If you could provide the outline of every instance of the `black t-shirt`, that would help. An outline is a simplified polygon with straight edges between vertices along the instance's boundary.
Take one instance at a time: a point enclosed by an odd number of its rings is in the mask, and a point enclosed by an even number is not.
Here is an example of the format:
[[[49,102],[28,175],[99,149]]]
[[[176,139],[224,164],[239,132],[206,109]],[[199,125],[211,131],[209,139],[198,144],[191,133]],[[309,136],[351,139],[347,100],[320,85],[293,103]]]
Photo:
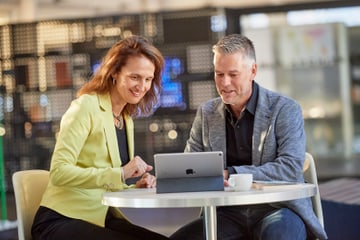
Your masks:
[[[122,162],[122,166],[126,165],[130,160],[129,157],[128,151],[128,147],[126,131],[125,124],[124,127],[121,129],[119,129],[115,127],[116,131],[117,138],[119,151],[121,160]]]
[[[245,108],[238,119],[231,113],[229,106],[226,106],[226,135],[227,157],[227,167],[230,174],[235,172],[232,166],[251,165],[252,163],[252,141],[254,121],[256,107],[259,89],[257,84],[253,81],[253,89],[252,94]]]

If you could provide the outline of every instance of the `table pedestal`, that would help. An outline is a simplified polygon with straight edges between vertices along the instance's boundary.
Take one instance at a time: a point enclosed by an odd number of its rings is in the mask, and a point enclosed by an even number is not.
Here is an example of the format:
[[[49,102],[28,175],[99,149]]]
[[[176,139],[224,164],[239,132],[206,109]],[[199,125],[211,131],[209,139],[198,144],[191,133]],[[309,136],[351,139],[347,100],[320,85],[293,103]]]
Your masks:
[[[208,206],[204,207],[204,226],[206,234],[206,239],[209,240],[216,240],[217,238],[217,229],[216,206]]]

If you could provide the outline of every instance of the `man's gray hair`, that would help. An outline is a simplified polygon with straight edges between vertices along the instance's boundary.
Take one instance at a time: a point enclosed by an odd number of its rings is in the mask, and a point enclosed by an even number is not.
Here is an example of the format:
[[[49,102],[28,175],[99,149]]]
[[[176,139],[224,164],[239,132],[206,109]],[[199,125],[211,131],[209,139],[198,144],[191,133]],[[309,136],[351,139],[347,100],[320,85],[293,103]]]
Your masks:
[[[238,52],[242,52],[245,60],[249,60],[250,62],[255,63],[256,62],[256,58],[255,49],[253,44],[251,40],[244,36],[240,34],[232,34],[225,36],[218,41],[213,47],[213,52],[216,53],[216,52],[224,54],[230,54]]]

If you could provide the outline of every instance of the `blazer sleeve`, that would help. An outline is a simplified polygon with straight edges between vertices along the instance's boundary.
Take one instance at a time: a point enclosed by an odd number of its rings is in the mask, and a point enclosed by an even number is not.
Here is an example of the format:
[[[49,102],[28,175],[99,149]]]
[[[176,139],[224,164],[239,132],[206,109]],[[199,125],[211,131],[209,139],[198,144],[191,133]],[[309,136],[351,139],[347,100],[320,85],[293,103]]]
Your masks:
[[[272,110],[271,114],[259,121],[254,126],[254,136],[257,136],[254,142],[259,143],[253,147],[253,165],[249,166],[244,166],[234,167],[237,173],[247,172],[253,174],[255,180],[278,180],[296,182],[303,182],[302,168],[305,157],[306,139],[301,107],[294,101],[284,97]]]
[[[96,97],[85,96],[73,101],[71,105],[64,115],[61,121],[60,129],[51,162],[50,175],[50,179],[53,185],[60,186],[88,188],[91,189],[102,188],[105,186],[111,186],[112,189],[122,189],[124,185],[121,180],[120,162],[116,168],[113,165],[110,158],[107,140],[104,128],[104,114],[100,108]]]
[[[203,134],[203,129],[205,129],[203,125],[202,109],[201,105],[197,110],[197,112],[193,121],[191,129],[189,138],[186,143],[185,150],[185,152],[200,152],[205,151],[204,147]]]

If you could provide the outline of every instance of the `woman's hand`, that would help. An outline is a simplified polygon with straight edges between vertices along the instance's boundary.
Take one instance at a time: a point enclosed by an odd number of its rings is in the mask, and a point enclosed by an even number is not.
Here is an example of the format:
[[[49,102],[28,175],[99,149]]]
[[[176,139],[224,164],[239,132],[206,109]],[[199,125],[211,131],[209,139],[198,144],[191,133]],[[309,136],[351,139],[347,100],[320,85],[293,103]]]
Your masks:
[[[144,173],[146,174],[142,175],[141,179],[136,182],[136,188],[152,188],[156,187],[156,177],[152,175],[149,173]]]
[[[126,164],[123,168],[124,176],[125,179],[136,177],[139,177],[145,175],[143,174],[150,171],[154,168],[150,165],[149,165],[143,160],[139,156],[135,156],[134,159],[133,159]]]

